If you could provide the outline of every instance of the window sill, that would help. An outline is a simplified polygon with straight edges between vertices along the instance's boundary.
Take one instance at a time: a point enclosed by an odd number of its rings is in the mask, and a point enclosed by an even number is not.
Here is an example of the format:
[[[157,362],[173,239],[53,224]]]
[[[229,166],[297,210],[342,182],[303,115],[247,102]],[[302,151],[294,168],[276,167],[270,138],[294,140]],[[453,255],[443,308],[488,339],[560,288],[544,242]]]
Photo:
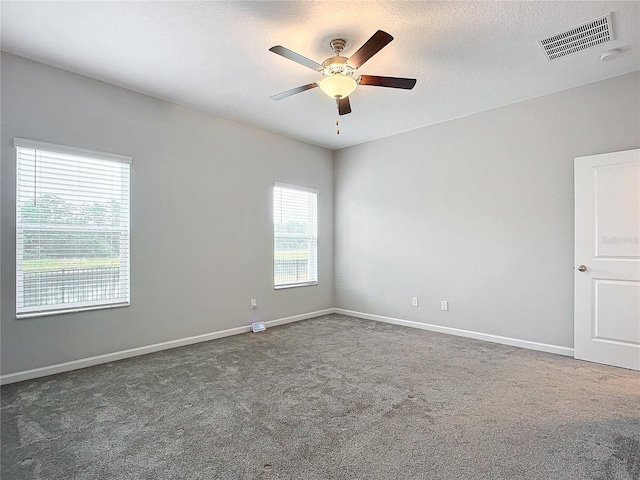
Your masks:
[[[117,304],[104,305],[85,307],[81,307],[66,309],[46,311],[36,312],[29,312],[16,314],[16,319],[20,320],[23,319],[38,317],[48,316],[64,314],[98,310],[126,307],[130,306],[130,302]]]
[[[309,286],[313,286],[318,285],[318,284],[317,280],[316,282],[311,282],[292,284],[274,286],[274,289],[277,290],[293,288]]]

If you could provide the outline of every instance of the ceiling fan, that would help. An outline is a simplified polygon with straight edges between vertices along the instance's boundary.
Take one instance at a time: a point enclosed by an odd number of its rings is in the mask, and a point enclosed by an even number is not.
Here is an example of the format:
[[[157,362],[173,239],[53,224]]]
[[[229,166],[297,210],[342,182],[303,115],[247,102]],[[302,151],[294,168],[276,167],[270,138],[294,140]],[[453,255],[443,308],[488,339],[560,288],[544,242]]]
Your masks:
[[[387,87],[412,90],[416,83],[417,79],[366,75],[360,75],[354,78],[356,71],[368,60],[393,40],[393,36],[383,31],[379,30],[368,40],[349,58],[340,55],[345,48],[346,42],[342,39],[331,40],[330,45],[335,55],[327,59],[321,64],[307,58],[280,45],[272,47],[270,51],[309,68],[321,73],[325,77],[319,81],[288,90],[270,97],[274,100],[280,100],[301,92],[318,87],[330,97],[336,99],[339,115],[351,113],[349,95],[360,85]]]

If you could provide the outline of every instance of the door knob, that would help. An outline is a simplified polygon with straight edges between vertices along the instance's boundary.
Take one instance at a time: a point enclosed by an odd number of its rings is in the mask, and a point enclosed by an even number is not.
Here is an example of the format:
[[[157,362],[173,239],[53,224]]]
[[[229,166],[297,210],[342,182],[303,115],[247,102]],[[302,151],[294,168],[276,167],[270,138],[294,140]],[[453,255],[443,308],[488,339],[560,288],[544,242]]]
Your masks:
[[[585,272],[587,269],[588,268],[584,265],[579,265],[577,269],[581,272]]]

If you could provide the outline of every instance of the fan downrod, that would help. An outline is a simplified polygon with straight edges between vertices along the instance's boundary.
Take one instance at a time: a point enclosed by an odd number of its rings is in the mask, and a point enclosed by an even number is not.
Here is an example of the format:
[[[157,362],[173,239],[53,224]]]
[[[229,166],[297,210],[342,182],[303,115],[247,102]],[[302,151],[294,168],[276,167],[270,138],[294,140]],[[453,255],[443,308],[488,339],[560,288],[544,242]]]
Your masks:
[[[334,53],[339,56],[341,54],[344,49],[346,45],[346,41],[343,39],[334,39],[330,41],[330,45]]]

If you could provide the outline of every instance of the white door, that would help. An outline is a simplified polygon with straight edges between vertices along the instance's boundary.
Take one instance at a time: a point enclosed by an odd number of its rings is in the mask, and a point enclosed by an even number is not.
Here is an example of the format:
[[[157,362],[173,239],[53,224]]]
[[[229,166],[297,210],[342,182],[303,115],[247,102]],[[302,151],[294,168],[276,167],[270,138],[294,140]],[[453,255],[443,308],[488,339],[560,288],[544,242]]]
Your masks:
[[[640,370],[640,149],[575,158],[575,301],[574,352],[575,358],[627,368]]]

